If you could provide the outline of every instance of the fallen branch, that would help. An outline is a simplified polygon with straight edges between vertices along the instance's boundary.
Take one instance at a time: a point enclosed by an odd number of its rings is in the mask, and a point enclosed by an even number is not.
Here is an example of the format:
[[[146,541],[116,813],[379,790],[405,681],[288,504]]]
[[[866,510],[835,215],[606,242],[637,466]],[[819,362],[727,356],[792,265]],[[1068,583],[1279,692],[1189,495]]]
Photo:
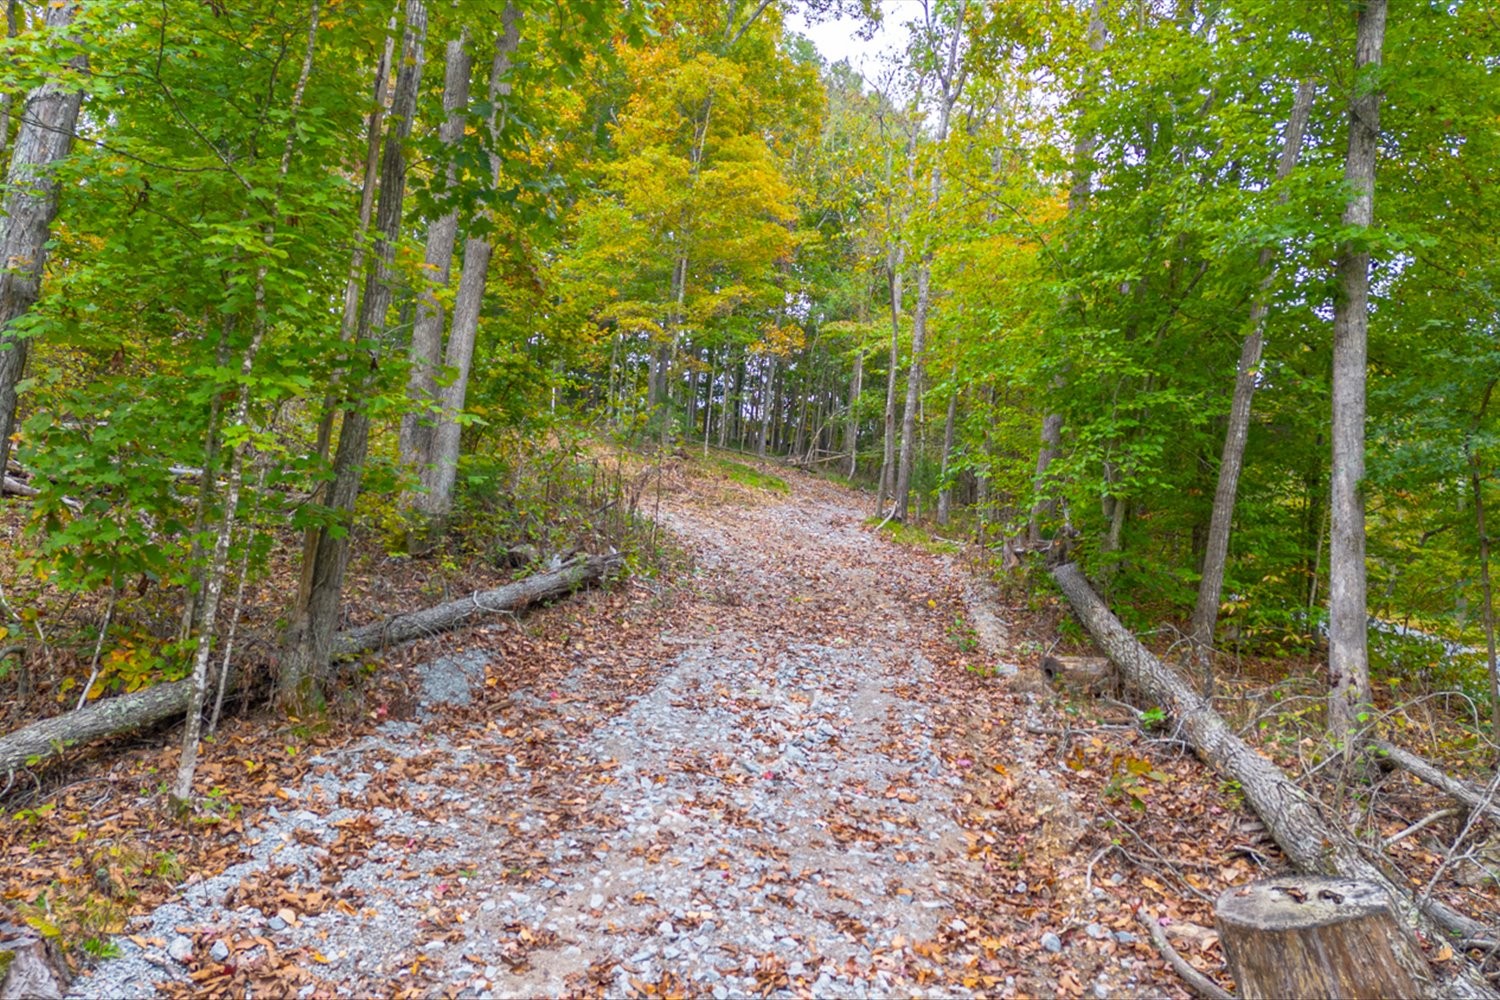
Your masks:
[[[1411,774],[1422,782],[1439,790],[1472,811],[1476,811],[1492,822],[1500,823],[1500,809],[1490,797],[1461,781],[1451,778],[1425,759],[1383,740],[1374,740],[1369,745],[1369,750],[1376,762],[1388,766],[1395,766]]]
[[[518,611],[538,602],[565,595],[598,582],[620,566],[619,556],[591,556],[569,563],[556,570],[441,605],[338,634],[334,644],[335,657],[347,657],[370,649],[383,648],[454,629],[476,615]],[[77,745],[130,730],[157,724],[186,712],[190,695],[190,680],[160,684],[120,697],[98,700],[78,710],[33,723],[0,738],[0,772],[31,766]],[[232,691],[241,679],[239,672],[231,670],[226,687]]]
[[[1382,841],[1382,847],[1387,850],[1435,822],[1455,815],[1460,811],[1456,808],[1445,808],[1434,812],[1412,824],[1396,834]]]
[[[24,497],[34,497],[39,495],[40,491],[29,485],[8,475],[0,477],[0,494],[9,494]]]
[[[1174,948],[1157,922],[1138,910],[1136,915],[1138,920],[1147,930],[1153,942],[1171,967],[1189,986],[1198,995],[1206,1000],[1235,1000],[1234,996],[1223,989],[1185,960]]]
[[[1325,819],[1320,803],[1235,734],[1207,700],[1148,650],[1116,619],[1075,564],[1063,563],[1051,571],[1080,621],[1129,681],[1169,712],[1197,754],[1216,770],[1238,782],[1244,796],[1293,865],[1305,873],[1341,876],[1376,883],[1388,892],[1406,920],[1430,936],[1442,936],[1442,929],[1464,937],[1483,936],[1483,925],[1434,902],[1420,907],[1408,889],[1367,857],[1349,832]],[[1471,970],[1464,970],[1459,981],[1447,983],[1449,989],[1466,996],[1500,996]]]

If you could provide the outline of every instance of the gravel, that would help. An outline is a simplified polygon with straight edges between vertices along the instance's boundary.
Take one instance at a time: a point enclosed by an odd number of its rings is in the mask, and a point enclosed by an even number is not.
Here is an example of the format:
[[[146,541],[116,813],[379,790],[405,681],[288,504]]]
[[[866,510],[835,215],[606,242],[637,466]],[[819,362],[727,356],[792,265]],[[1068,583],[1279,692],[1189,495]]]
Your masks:
[[[480,997],[554,996],[589,982],[610,995],[670,977],[696,996],[966,995],[916,980],[911,943],[934,939],[954,919],[951,869],[965,863],[965,842],[952,814],[961,776],[945,764],[930,733],[929,707],[912,695],[934,675],[902,604],[938,587],[923,563],[894,558],[859,527],[858,511],[791,503],[747,512],[663,511],[663,519],[696,553],[703,586],[739,595],[711,620],[690,621],[654,638],[653,682],[624,706],[595,704],[593,657],[614,654],[610,636],[570,651],[578,666],[552,689],[517,689],[495,716],[465,727],[445,724],[444,705],[470,705],[497,664],[481,647],[420,665],[420,722],[387,722],[364,740],[320,756],[284,805],[263,810],[245,835],[246,861],[182,888],[182,897],[132,924],[116,958],[75,981],[73,997],[139,996],[169,980],[184,981],[195,947],[180,927],[214,940],[206,960],[221,962],[258,935],[314,973],[323,993],[353,997],[402,989]],[[234,897],[258,879],[297,900],[324,893],[321,904],[264,912]],[[746,538],[784,539],[784,546],[746,552]],[[821,614],[820,624],[799,624],[802,607]],[[1056,953],[1062,941],[1048,932],[1041,945]]]

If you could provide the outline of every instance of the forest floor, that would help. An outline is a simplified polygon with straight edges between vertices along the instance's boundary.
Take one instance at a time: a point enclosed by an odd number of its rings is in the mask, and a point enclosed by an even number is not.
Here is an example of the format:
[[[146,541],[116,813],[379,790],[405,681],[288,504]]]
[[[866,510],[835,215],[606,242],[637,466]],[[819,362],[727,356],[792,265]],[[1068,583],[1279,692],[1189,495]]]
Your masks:
[[[893,543],[866,524],[868,497],[814,477],[776,468],[788,491],[736,484],[703,463],[675,461],[662,470],[655,516],[685,556],[677,579],[635,581],[406,648],[370,683],[363,722],[314,736],[266,719],[235,719],[205,751],[202,778],[225,790],[222,822],[194,829],[146,819],[154,792],[140,775],[170,773],[175,750],[137,750],[128,772],[103,766],[55,793],[55,811],[23,818],[2,843],[8,894],[54,915],[103,905],[130,925],[72,985],[77,997],[167,994],[536,996],[1186,995],[1146,936],[1137,914],[1157,921],[1194,964],[1215,973],[1220,966],[1209,901],[1226,886],[1253,878],[1276,857],[1234,795],[1175,745],[1045,688],[1032,668],[1036,643],[1051,645],[1056,608],[1012,606],[950,553]],[[92,874],[96,892],[80,895],[74,857]]]

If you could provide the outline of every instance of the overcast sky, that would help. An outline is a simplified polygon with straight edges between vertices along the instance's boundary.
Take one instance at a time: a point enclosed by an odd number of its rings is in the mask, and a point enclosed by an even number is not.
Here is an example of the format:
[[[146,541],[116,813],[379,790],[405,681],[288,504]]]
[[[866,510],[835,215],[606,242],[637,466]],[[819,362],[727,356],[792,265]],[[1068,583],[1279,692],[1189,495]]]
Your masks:
[[[883,16],[880,28],[870,41],[864,41],[854,35],[861,23],[856,19],[829,20],[810,25],[802,15],[799,5],[788,5],[794,8],[786,17],[786,27],[810,38],[829,64],[847,58],[853,68],[872,80],[879,75],[882,65],[880,58],[883,54],[900,51],[908,37],[904,23],[920,13],[920,7],[916,0],[880,0]]]

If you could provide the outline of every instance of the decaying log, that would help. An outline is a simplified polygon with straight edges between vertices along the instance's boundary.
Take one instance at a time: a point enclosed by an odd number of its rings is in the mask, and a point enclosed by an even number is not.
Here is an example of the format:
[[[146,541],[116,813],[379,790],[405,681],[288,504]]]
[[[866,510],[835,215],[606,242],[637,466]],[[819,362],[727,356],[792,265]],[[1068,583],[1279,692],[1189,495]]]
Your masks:
[[[1216,902],[1215,913],[1224,955],[1243,998],[1414,997],[1431,992],[1431,971],[1414,938],[1396,915],[1388,895],[1376,884],[1351,880],[1300,876],[1259,881],[1225,891]]]
[[[1211,767],[1239,783],[1244,796],[1293,865],[1300,871],[1372,883],[1386,891],[1406,921],[1436,937],[1447,931],[1466,937],[1483,936],[1483,926],[1434,902],[1418,910],[1416,901],[1365,854],[1347,831],[1325,819],[1319,802],[1238,737],[1202,696],[1148,650],[1113,615],[1075,564],[1065,563],[1052,569],[1052,576],[1095,641],[1119,667],[1123,677],[1169,712],[1184,738]],[[1476,974],[1467,968],[1445,986],[1455,995],[1500,997]],[[1428,923],[1429,919],[1441,922],[1441,929]]]
[[[8,494],[26,497],[33,497],[39,495],[39,490],[23,482],[8,475],[0,476],[0,494]]]
[[[67,979],[44,939],[30,929],[0,918],[0,1000],[55,1000],[65,995]]]
[[[590,556],[517,582],[430,608],[338,634],[333,645],[336,657],[347,657],[370,649],[383,648],[455,629],[466,621],[482,614],[514,612],[543,600],[560,597],[600,581],[620,566],[619,556]],[[68,747],[165,721],[188,710],[190,680],[155,685],[120,697],[98,700],[77,710],[33,723],[0,738],[0,773],[32,765],[63,752]],[[232,691],[240,678],[232,670],[228,685]]]
[[[1083,657],[1046,655],[1041,662],[1041,670],[1048,682],[1091,693],[1096,693],[1111,685],[1116,675],[1113,662],[1107,657]]]
[[[1422,782],[1439,790],[1472,811],[1477,811],[1492,822],[1500,823],[1500,807],[1493,798],[1463,782],[1452,778],[1423,758],[1383,740],[1376,740],[1369,743],[1368,750],[1377,762],[1385,766],[1395,766],[1411,774]]]

